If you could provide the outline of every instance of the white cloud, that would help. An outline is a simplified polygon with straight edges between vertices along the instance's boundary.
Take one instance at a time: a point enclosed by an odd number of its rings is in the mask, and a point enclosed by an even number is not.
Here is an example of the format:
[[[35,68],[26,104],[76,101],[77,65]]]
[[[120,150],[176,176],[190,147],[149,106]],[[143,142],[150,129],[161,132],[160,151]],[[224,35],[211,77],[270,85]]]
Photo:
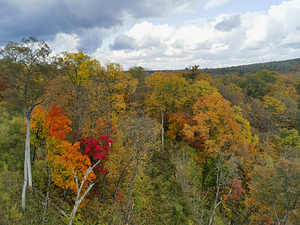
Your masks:
[[[220,6],[229,2],[229,0],[210,0],[205,4],[204,9],[215,8],[219,7]]]
[[[173,31],[173,28],[168,26],[167,24],[161,25],[156,25],[156,26],[151,23],[144,21],[141,23],[133,25],[135,26],[128,32],[126,32],[124,33],[140,41],[145,40],[149,37],[151,37],[155,39],[159,39],[160,41],[164,41],[169,38]]]
[[[209,18],[199,18],[181,23],[171,26],[167,24],[155,25],[149,22],[144,21],[136,24],[124,34],[131,38],[136,47],[129,50],[120,48],[110,51],[106,51],[102,48],[93,56],[99,59],[111,60],[123,64],[125,69],[135,65],[153,69],[182,69],[189,65],[199,64],[202,67],[212,67],[231,66],[235,65],[296,58],[300,56],[300,0],[292,0],[276,6],[272,6],[267,12],[249,12],[242,14],[224,14]]]
[[[76,52],[79,45],[80,39],[77,34],[71,34],[71,35],[63,33],[58,33],[55,38],[54,41],[50,42],[47,42],[47,43],[52,50],[58,52],[58,53],[62,51]]]
[[[246,39],[245,40],[241,46],[242,49],[257,49],[262,48],[265,44],[265,43],[267,36],[267,25],[268,17],[265,15],[249,15],[251,16],[252,24],[249,26],[251,26],[246,32],[246,36],[245,34]]]
[[[272,45],[279,47],[279,46],[283,45],[287,46],[288,44],[295,45],[300,45],[300,31],[296,28],[300,23],[300,0],[293,0],[288,2],[286,1],[279,5],[275,6],[271,6],[267,14],[261,14],[255,16],[251,15],[252,27],[246,31],[246,39],[242,45],[242,49],[252,49],[265,48]]]

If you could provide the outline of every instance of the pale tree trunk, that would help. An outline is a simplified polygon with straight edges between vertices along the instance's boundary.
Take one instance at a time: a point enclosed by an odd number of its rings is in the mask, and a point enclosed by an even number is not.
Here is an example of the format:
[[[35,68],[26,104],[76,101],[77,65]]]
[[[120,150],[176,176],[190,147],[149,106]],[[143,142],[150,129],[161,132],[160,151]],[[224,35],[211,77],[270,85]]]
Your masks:
[[[26,139],[25,146],[25,150],[24,169],[24,182],[22,190],[22,208],[24,212],[25,210],[25,206],[26,206],[25,202],[26,196],[26,188],[28,184],[31,188],[32,186],[32,174],[31,169],[30,150],[30,124],[31,120],[30,116],[26,115],[25,116],[27,128]]]
[[[28,175],[28,184],[31,188],[32,186],[32,175],[31,166],[30,149],[30,128],[31,120],[31,116],[29,116],[26,118],[27,126],[27,132],[26,137],[25,152],[26,156],[25,157],[27,161]]]
[[[24,181],[22,191],[22,208],[24,212],[25,210],[25,201],[26,195],[27,179],[27,173],[28,175],[27,166],[27,161],[26,163],[27,159],[26,161],[27,158],[25,153],[24,171]]]
[[[99,164],[101,160],[99,160],[98,162],[91,167],[89,167],[85,174],[85,175],[82,181],[81,182],[80,187],[78,183],[78,178],[73,171],[74,174],[77,191],[76,199],[75,202],[70,218],[68,222],[68,225],[71,225],[77,211],[78,207],[85,197],[90,190],[94,185],[95,184],[91,182],[88,186],[88,187],[84,193],[80,196],[80,194],[83,188],[85,181],[94,168]]]
[[[68,222],[68,225],[71,225],[77,211],[78,207],[92,187],[93,187],[94,183],[90,183],[87,189],[81,197],[80,198],[80,193],[82,189],[82,185],[81,186],[78,190],[77,188],[77,194],[75,202],[70,218]],[[78,187],[77,175],[76,178],[76,183]],[[80,183],[83,184],[85,182]]]
[[[287,221],[289,214],[290,213],[293,211],[296,204],[297,200],[295,200],[293,208],[292,206],[288,211],[289,205],[288,206],[289,202],[289,194],[291,193],[291,189],[288,184],[287,179],[288,179],[290,178],[286,178],[285,181],[285,214],[282,224],[285,225]]]
[[[68,225],[71,225],[77,211],[78,207],[85,197],[86,195],[94,185],[94,183],[90,183],[87,189],[81,197],[80,196],[80,191],[82,190],[82,186],[77,192],[77,194],[75,202],[70,218],[68,222]],[[77,176],[76,179],[77,181]],[[77,183],[78,185],[78,180]]]

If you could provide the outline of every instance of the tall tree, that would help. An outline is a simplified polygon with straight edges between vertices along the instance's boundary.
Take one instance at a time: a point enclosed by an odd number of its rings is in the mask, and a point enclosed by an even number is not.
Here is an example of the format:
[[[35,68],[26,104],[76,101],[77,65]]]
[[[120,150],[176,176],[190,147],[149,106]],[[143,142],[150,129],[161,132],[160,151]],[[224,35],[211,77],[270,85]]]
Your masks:
[[[45,92],[45,88],[49,83],[52,80],[58,75],[57,60],[58,59],[50,56],[51,50],[44,41],[41,41],[33,37],[23,38],[21,44],[13,42],[9,42],[5,47],[0,50],[0,55],[3,66],[2,70],[5,70],[10,87],[5,91],[4,95],[17,107],[21,110],[25,118],[27,126],[27,130],[25,148],[24,171],[24,181],[22,193],[22,207],[25,211],[25,200],[27,183],[32,188],[32,178],[30,154],[30,124],[32,112],[35,107],[43,102],[43,96]]]
[[[182,108],[189,98],[188,97],[191,90],[190,86],[183,77],[179,74],[172,73],[168,72],[156,72],[146,79],[146,83],[148,88],[150,92],[147,98],[146,103],[148,107],[148,113],[153,116],[157,118],[161,116],[162,140],[162,148],[164,148],[164,116],[166,112],[170,113],[174,113],[178,109]]]
[[[241,182],[240,178],[243,174],[248,172],[248,168],[249,161],[255,152],[253,145],[254,141],[251,133],[249,124],[241,115],[240,108],[236,107],[233,110],[230,106],[230,102],[226,100],[219,95],[212,94],[207,96],[200,97],[194,106],[194,115],[193,117],[194,123],[190,124],[185,124],[183,131],[191,144],[194,141],[200,142],[198,145],[192,144],[198,148],[199,159],[203,161],[202,176],[202,185],[206,188],[212,188],[214,192],[212,208],[208,224],[212,224],[215,213],[218,206],[231,196],[236,194],[242,195]]]
[[[220,96],[212,95],[200,97],[198,101],[194,104],[194,115],[193,119],[196,121],[196,125],[191,126],[186,123],[184,131],[187,137],[193,138],[197,135],[202,136],[205,140],[204,149],[201,149],[206,153],[216,155],[221,151],[227,153],[236,154],[240,154],[249,149],[249,140],[246,139],[248,130],[246,132],[242,121],[238,121],[233,109],[230,106],[230,102]]]
[[[73,143],[79,140],[79,137],[81,132],[83,119],[85,110],[88,102],[87,99],[87,90],[86,85],[89,81],[90,77],[100,66],[99,62],[94,59],[92,60],[89,56],[85,54],[81,51],[77,53],[73,53],[65,52],[63,53],[64,57],[64,65],[66,68],[66,75],[71,81],[74,87],[74,100],[72,124],[72,133]],[[77,133],[75,134],[76,129],[75,126],[77,122]]]
[[[111,137],[113,133],[113,125],[117,124],[120,118],[120,115],[124,114],[126,107],[126,97],[129,92],[134,92],[138,80],[132,78],[131,73],[125,73],[121,65],[116,63],[107,62],[105,66],[98,69],[96,75],[90,80],[89,87],[91,94],[92,101],[90,109],[89,116],[93,116],[97,118],[94,122],[95,124],[100,118],[103,123],[106,123],[107,131],[108,135]]]

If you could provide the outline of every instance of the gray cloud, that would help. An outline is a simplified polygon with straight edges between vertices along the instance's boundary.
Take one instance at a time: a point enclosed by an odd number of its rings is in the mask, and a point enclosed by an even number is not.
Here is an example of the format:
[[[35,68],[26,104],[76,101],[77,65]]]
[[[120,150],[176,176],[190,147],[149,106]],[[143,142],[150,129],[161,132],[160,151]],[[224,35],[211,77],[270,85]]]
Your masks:
[[[107,34],[96,29],[108,30],[123,25],[125,14],[128,14],[137,19],[153,17],[165,17],[173,9],[187,3],[187,0],[155,0],[151,1],[145,0],[128,0],[124,1],[120,0],[87,0],[83,1],[63,0],[2,0],[0,3],[0,28],[1,32],[0,39],[0,46],[5,44],[9,41],[20,41],[22,37],[34,36],[47,41],[52,41],[57,33],[76,34],[81,37],[80,46],[92,51],[101,44],[103,39]],[[195,2],[198,0],[190,0],[188,2]],[[89,31],[93,32],[92,36]],[[87,47],[85,44],[89,44]]]
[[[116,37],[113,44],[109,46],[111,50],[132,50],[151,49],[155,48],[159,49],[163,49],[167,48],[160,40],[153,37],[149,36],[144,37],[143,40],[138,43],[135,39],[125,34],[121,34],[117,37]]]
[[[122,34],[115,38],[114,43],[113,45],[110,45],[110,49],[113,50],[134,50],[138,48],[138,46],[135,39],[127,35],[123,34]]]
[[[153,49],[151,48],[164,49],[166,46],[166,44],[162,42],[159,38],[152,37],[150,36],[146,36],[143,40],[141,44],[141,48],[148,49],[148,48]]]
[[[281,44],[278,46],[286,49],[300,49],[300,42],[293,42],[291,43],[285,44]]]
[[[182,40],[176,40],[172,46],[174,48],[179,49],[183,49],[184,47],[184,41]]]
[[[233,15],[228,19],[226,19],[221,22],[220,22],[215,25],[215,29],[221,31],[228,32],[237,27],[240,26],[241,22],[241,20],[240,15],[236,14],[237,15]]]

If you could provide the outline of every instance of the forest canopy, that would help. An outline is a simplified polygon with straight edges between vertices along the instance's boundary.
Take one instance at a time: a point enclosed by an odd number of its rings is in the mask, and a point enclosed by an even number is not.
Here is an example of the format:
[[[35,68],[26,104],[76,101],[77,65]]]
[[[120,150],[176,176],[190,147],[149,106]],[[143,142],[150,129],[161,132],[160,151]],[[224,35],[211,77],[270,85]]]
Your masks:
[[[148,71],[136,65],[125,72],[121,64],[109,61],[102,63],[83,52],[65,52],[56,56],[44,41],[30,37],[23,38],[21,43],[10,42],[0,51],[0,224],[218,224],[296,224],[300,219],[299,209],[300,161],[300,114],[299,109],[300,69],[289,61],[284,64],[286,68],[281,73],[278,69],[270,70],[271,63],[265,69],[263,64],[257,69],[244,70],[240,67],[235,70],[202,70],[196,65],[181,71]]]

